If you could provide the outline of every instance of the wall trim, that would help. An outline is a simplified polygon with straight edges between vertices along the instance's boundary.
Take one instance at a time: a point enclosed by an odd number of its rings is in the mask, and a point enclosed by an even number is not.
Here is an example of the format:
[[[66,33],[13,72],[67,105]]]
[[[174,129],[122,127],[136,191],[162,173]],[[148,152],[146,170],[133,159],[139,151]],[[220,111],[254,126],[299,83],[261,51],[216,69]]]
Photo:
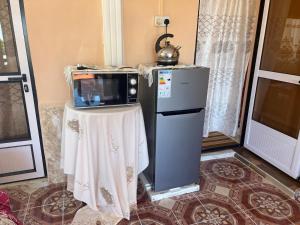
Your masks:
[[[123,65],[123,21],[122,4],[122,0],[102,0],[102,5],[103,27],[103,33],[104,55],[104,61],[105,65],[110,66],[118,66]]]

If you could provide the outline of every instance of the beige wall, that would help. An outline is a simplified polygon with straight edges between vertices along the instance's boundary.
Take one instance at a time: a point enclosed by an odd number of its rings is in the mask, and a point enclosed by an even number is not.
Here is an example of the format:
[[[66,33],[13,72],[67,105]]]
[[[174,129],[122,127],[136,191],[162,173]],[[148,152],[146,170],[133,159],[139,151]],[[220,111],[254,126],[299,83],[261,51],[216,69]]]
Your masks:
[[[37,89],[39,104],[63,104],[67,99],[69,95],[63,72],[64,66],[70,64],[84,63],[97,64],[103,64],[102,26],[101,5],[101,0],[88,0],[88,5],[86,0],[24,0],[29,40]]]
[[[124,8],[124,50],[125,64],[127,65],[134,66],[140,63],[153,63],[155,60],[155,55],[154,46],[157,38],[164,33],[164,29],[155,27],[154,24],[154,16],[161,15],[170,16],[170,21],[169,32],[174,34],[175,38],[171,41],[174,45],[178,45],[182,46],[180,53],[181,53],[180,60],[181,63],[193,63],[194,57],[198,9],[198,0],[123,0]]]
[[[63,104],[69,97],[69,92],[64,78],[63,69],[64,65],[82,63],[103,65],[103,59],[102,22],[101,0],[88,0],[88,5],[86,0],[24,0],[28,33],[32,59],[36,82],[38,98],[40,104]],[[125,64],[134,66],[140,63],[153,63],[155,59],[154,45],[157,38],[164,32],[164,28],[158,28],[154,26],[154,15],[170,15],[171,23],[168,31],[176,36],[171,43],[182,46],[180,60],[181,63],[193,63],[197,21],[198,0],[123,0],[124,6],[124,50]]]

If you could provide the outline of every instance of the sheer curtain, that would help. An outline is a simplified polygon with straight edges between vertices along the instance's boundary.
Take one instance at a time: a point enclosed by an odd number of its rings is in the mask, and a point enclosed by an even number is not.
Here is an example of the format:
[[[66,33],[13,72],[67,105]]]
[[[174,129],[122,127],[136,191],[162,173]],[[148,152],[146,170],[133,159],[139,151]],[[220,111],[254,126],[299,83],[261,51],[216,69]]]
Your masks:
[[[196,64],[202,66],[211,68],[209,83],[204,131],[204,136],[208,136],[208,133],[212,131],[219,131],[230,136],[235,136],[237,132],[239,115],[243,85],[247,67],[249,62],[255,35],[259,5],[259,0],[200,0],[197,46],[196,53]]]

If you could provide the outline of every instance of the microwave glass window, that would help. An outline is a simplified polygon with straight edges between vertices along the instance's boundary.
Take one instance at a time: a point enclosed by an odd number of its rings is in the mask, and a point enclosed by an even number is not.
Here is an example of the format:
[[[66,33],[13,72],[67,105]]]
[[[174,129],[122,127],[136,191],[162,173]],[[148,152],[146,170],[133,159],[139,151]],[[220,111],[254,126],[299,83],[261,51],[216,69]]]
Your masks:
[[[100,106],[108,104],[112,105],[117,104],[122,104],[126,103],[126,99],[127,95],[124,82],[126,86],[126,76],[123,76],[122,77],[114,75],[115,76],[107,75],[103,75],[99,76],[94,77],[96,78],[86,79],[74,80],[74,95],[75,107],[79,107]]]
[[[103,95],[102,95],[105,101],[110,101],[117,100],[117,102],[121,98],[119,90],[120,85],[120,81],[117,79],[103,79],[104,87],[107,87],[102,89],[103,91]]]

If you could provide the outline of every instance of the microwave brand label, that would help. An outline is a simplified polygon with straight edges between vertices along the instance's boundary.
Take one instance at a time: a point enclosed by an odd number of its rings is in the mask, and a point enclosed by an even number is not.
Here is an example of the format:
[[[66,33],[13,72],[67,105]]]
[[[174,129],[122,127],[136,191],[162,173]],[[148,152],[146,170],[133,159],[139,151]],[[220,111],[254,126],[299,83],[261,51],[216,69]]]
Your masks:
[[[172,70],[161,70],[159,71],[158,72],[158,98],[170,98],[171,96],[172,77]]]

